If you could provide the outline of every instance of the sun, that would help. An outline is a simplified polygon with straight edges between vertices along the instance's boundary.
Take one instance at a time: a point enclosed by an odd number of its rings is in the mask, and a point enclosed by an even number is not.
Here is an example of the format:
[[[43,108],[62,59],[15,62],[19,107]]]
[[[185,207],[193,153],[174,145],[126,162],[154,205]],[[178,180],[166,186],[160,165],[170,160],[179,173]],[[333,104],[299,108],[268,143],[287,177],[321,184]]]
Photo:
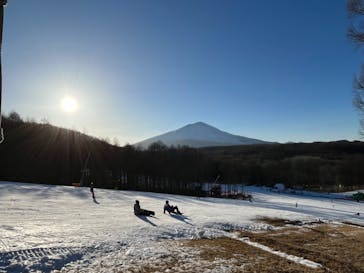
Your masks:
[[[65,112],[69,113],[74,112],[78,109],[78,103],[76,99],[72,97],[64,97],[61,101],[61,109]]]

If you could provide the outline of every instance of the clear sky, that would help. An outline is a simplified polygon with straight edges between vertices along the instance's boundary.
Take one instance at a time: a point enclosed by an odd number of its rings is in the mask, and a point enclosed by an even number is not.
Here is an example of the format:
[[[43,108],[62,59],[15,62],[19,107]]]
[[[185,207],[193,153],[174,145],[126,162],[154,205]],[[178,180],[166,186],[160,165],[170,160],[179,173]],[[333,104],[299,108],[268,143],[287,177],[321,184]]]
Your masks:
[[[198,121],[202,121],[228,132],[244,136],[279,142],[296,141],[325,141],[343,139],[358,139],[358,116],[352,105],[352,82],[354,74],[359,72],[362,55],[345,37],[349,21],[346,14],[346,0],[279,0],[275,1],[187,0],[172,1],[128,0],[69,0],[65,1],[35,0],[9,0],[5,13],[3,52],[4,86],[3,107],[5,113],[15,109],[22,117],[45,118],[55,125],[77,129],[98,137],[118,138],[121,144],[136,142]],[[79,106],[75,112],[68,113],[61,109],[60,104],[65,95],[77,99]]]

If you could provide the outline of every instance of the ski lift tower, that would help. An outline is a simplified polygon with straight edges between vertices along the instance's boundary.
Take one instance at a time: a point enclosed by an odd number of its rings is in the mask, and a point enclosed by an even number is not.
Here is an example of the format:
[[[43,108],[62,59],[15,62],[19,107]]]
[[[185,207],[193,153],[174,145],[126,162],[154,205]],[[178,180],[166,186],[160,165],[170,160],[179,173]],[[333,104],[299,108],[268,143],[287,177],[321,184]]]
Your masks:
[[[2,45],[3,27],[4,8],[4,7],[7,3],[7,0],[0,0],[0,6],[1,4],[0,11],[0,142],[1,144],[4,140],[4,135],[2,125],[2,110],[1,106],[2,100],[2,72],[1,61]]]

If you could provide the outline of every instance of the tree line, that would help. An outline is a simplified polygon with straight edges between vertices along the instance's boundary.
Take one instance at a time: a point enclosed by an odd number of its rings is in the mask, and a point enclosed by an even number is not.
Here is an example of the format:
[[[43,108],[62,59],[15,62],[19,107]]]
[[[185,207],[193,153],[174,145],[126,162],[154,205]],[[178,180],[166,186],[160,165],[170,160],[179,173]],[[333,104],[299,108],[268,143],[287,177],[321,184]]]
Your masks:
[[[205,148],[168,147],[161,143],[154,143],[145,150],[129,145],[120,147],[76,131],[56,127],[47,123],[25,122],[16,114],[4,118],[3,124],[6,134],[4,143],[0,145],[0,180],[66,185],[81,182],[86,187],[92,180],[96,187],[117,189],[151,191],[195,195],[203,195],[203,183],[211,183],[219,176],[218,183],[231,184],[255,184],[271,186],[278,182],[284,183],[288,186],[322,190],[342,190],[362,187],[364,183],[364,143],[343,141],[335,142],[255,145]]]

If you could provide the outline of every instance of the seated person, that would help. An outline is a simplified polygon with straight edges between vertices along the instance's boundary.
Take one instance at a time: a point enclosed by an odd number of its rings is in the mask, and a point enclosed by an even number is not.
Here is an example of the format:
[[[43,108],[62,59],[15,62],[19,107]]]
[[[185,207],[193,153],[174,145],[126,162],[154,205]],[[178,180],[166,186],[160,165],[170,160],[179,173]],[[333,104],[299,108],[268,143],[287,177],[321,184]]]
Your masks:
[[[144,216],[148,216],[155,215],[155,213],[156,212],[152,211],[141,209],[140,204],[138,200],[136,200],[134,206],[134,214],[137,216],[141,215]]]
[[[173,213],[182,215],[180,214],[182,214],[179,210],[177,206],[174,206],[170,205],[168,200],[167,200],[164,206],[164,214],[166,211],[170,214]]]

